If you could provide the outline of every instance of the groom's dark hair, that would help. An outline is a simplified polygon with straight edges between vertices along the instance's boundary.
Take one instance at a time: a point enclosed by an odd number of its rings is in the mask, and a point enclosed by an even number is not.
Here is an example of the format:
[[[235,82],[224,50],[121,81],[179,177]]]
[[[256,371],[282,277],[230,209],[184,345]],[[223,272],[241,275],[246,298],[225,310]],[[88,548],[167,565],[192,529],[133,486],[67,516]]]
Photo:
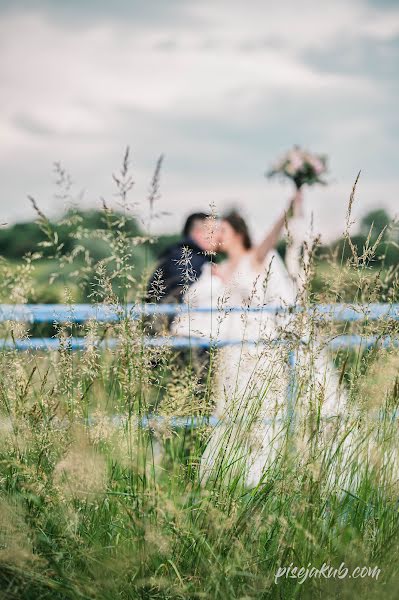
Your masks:
[[[243,217],[242,217],[237,211],[233,210],[226,214],[222,216],[222,220],[227,222],[233,229],[237,233],[241,235],[243,243],[245,249],[249,250],[252,246],[252,242],[249,231],[248,227]]]
[[[184,237],[189,237],[193,229],[195,224],[199,221],[203,221],[209,218],[211,216],[208,214],[203,212],[199,212],[197,213],[193,213],[188,216],[185,223],[182,233]]]

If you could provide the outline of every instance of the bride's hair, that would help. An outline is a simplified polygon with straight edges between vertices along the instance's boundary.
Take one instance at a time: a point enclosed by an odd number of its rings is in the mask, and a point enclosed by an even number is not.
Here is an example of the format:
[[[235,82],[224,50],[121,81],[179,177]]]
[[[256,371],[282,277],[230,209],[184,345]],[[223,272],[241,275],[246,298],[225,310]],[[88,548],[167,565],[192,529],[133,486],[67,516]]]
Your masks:
[[[252,242],[248,227],[245,221],[241,215],[237,211],[233,210],[222,216],[222,220],[227,222],[233,229],[236,233],[241,235],[245,249],[249,250],[252,246]]]

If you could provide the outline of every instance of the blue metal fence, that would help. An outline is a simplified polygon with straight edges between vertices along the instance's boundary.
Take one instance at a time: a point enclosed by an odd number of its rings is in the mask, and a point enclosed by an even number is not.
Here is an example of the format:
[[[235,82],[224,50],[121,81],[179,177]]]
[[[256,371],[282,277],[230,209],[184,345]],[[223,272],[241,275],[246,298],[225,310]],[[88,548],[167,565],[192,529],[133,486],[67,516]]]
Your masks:
[[[158,314],[173,315],[186,312],[215,312],[219,310],[212,307],[195,307],[179,304],[128,304],[124,306],[118,306],[102,304],[74,304],[70,305],[62,304],[0,304],[0,321],[8,321],[12,320],[31,323],[66,322],[83,322],[93,319],[102,322],[114,322],[124,317],[137,318],[143,315],[154,315]],[[399,320],[399,304],[375,303],[360,305],[337,304],[318,304],[306,309],[309,314],[320,318],[341,321],[358,321],[366,319],[372,320],[392,318]],[[300,312],[304,310],[301,306],[278,306],[266,305],[259,307],[223,307],[219,312],[256,312],[269,313]]]
[[[67,305],[63,304],[35,304],[13,305],[1,304],[0,309],[0,322],[11,321],[24,322],[28,324],[41,323],[81,323],[92,320],[103,323],[111,323],[126,318],[137,319],[141,317],[161,314],[170,316],[178,314],[200,312],[215,313],[219,310],[211,307],[194,307],[176,304],[129,304],[125,306],[86,304]],[[318,304],[306,309],[311,318],[323,321],[349,322],[393,319],[399,321],[399,304],[383,304],[373,303],[366,305],[329,304]],[[82,337],[72,337],[62,342],[56,337],[51,338],[45,337],[37,338],[31,337],[22,339],[0,339],[0,348],[6,349],[46,351],[59,349],[67,343],[70,350],[84,350],[88,342]],[[177,348],[192,347],[206,348],[211,346],[220,347],[228,345],[242,345],[241,339],[220,340],[204,337],[194,337],[159,336],[146,338],[145,343],[150,346],[161,346],[166,345]],[[333,350],[355,347],[366,348],[376,345],[383,347],[399,346],[399,338],[387,336],[338,335],[328,342],[329,347]],[[257,312],[277,314],[303,312],[303,307],[272,306],[252,307],[224,307],[218,312]],[[112,348],[118,343],[115,338],[96,342],[98,346],[104,348]]]
[[[28,324],[43,323],[82,323],[91,320],[103,323],[113,323],[125,318],[136,319],[141,317],[161,314],[170,316],[178,314],[200,312],[204,313],[227,312],[258,312],[275,314],[304,312],[301,306],[265,306],[253,308],[235,307],[224,307],[219,310],[209,307],[194,307],[175,304],[151,304],[119,306],[87,304],[66,305],[60,304],[42,304],[10,305],[2,304],[0,308],[0,322],[16,321]],[[399,319],[399,304],[380,304],[375,303],[367,305],[317,304],[305,310],[312,319],[323,321],[349,322]],[[58,337],[28,338],[21,339],[0,339],[0,350],[13,350],[56,351],[62,348],[81,351],[87,347],[88,341],[83,337],[71,337],[61,341]],[[244,342],[239,339],[219,340],[203,337],[152,336],[144,339],[145,344],[151,346],[168,346],[176,348],[197,347],[201,348],[220,347],[230,345],[240,345]],[[399,347],[399,337],[350,335],[336,335],[328,344],[331,350],[337,350],[353,348],[364,349],[377,345],[384,348]],[[294,422],[295,390],[295,370],[296,356],[293,350],[289,349],[287,359],[290,370],[289,386],[287,393],[287,415],[290,422]],[[215,417],[173,417],[169,424],[174,427],[194,427],[204,424],[215,425],[220,421]],[[105,349],[115,347],[118,343],[117,339],[111,338],[96,342],[97,346]],[[154,418],[158,420],[162,417],[142,417],[142,426],[149,427]],[[285,343],[276,338],[275,343]],[[255,340],[244,343],[256,344]]]

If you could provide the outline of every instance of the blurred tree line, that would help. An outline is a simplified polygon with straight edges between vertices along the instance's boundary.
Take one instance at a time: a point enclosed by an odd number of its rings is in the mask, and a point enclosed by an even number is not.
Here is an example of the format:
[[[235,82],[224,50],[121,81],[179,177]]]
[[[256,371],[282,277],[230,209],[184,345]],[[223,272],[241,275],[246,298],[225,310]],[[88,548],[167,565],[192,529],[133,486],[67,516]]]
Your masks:
[[[99,210],[79,211],[75,210],[58,220],[48,221],[46,227],[38,220],[0,228],[0,256],[12,263],[18,264],[26,254],[41,253],[36,263],[35,276],[38,284],[36,296],[30,300],[36,302],[55,302],[64,301],[62,294],[66,285],[73,286],[72,280],[68,280],[77,263],[82,262],[89,255],[93,265],[103,260],[112,268],[113,247],[109,237],[100,233],[106,229],[104,212]],[[362,255],[365,247],[373,246],[381,235],[373,257],[370,262],[370,266],[390,266],[399,264],[399,234],[387,212],[381,208],[370,212],[364,216],[359,224],[358,231],[350,238],[358,255]],[[145,270],[151,270],[165,248],[179,239],[179,234],[162,235],[151,241],[146,240],[143,232],[135,219],[124,217],[123,226],[127,239],[132,240],[133,251],[131,260],[134,264],[134,275],[137,281]],[[336,256],[337,261],[345,260],[351,257],[352,249],[343,237],[332,243],[318,248],[316,259],[320,264],[326,260],[326,256]],[[63,273],[53,285],[48,284],[60,258],[68,255],[74,255],[74,264],[65,263]],[[74,296],[74,301],[84,301],[88,299],[90,290],[90,272],[86,288],[82,287]],[[54,255],[54,245],[48,243],[47,225],[55,235],[58,257]],[[286,241],[282,240],[277,248],[284,257]],[[137,237],[139,243],[133,243]]]
[[[376,209],[366,214],[361,220],[359,224],[358,231],[350,237],[352,245],[358,256],[362,256],[366,248],[375,246],[373,254],[370,260],[369,266],[382,266],[389,267],[399,264],[399,230],[396,224],[385,209]],[[344,263],[353,256],[353,250],[343,235],[342,237],[327,245],[320,245],[317,250],[316,257],[316,262],[324,260],[328,256],[336,256],[337,260]],[[286,242],[283,238],[279,243],[277,249],[283,258],[285,254]]]
[[[59,245],[62,245],[62,254],[71,253],[79,245],[83,245],[90,253],[94,260],[98,261],[108,257],[110,253],[110,247],[104,240],[97,236],[87,237],[83,240],[78,239],[73,235],[77,228],[73,225],[78,217],[80,229],[95,231],[104,230],[104,212],[98,210],[76,211],[66,214],[61,220],[49,222],[51,228],[57,235]],[[48,239],[40,224],[35,221],[17,223],[8,227],[0,227],[0,255],[7,259],[14,260],[21,260],[26,254],[40,251],[43,259],[49,259],[53,252],[51,248],[42,246]],[[178,233],[159,237],[150,243],[151,256],[155,260],[169,244],[174,243],[181,237]],[[144,235],[135,218],[126,218],[125,230],[131,237]]]
[[[72,302],[90,301],[98,263],[102,261],[108,274],[112,280],[114,291],[121,296],[116,275],[122,263],[130,262],[131,270],[125,264],[126,286],[131,288],[131,297],[147,272],[153,269],[158,257],[168,245],[180,239],[178,234],[162,236],[148,240],[136,219],[128,215],[108,210],[91,210],[83,211],[72,209],[59,219],[49,221],[35,205],[38,215],[37,220],[0,227],[0,256],[7,264],[9,268],[16,270],[26,256],[33,257],[35,265],[33,273],[35,283],[33,295],[29,295],[28,301],[50,303],[65,302],[65,289],[70,290]],[[0,302],[8,302],[7,297],[1,297]],[[126,255],[117,257],[118,252]]]
[[[398,230],[389,214],[383,209],[377,209],[368,213],[361,219],[359,230],[355,235],[351,236],[352,243],[356,249],[357,254],[361,256],[365,248],[375,246],[375,252],[374,256],[371,260],[371,264],[377,266],[393,266],[399,263],[399,234]],[[344,239],[338,239],[332,246],[334,250],[338,250],[338,256],[345,260],[352,255],[352,251],[348,244],[344,244]]]

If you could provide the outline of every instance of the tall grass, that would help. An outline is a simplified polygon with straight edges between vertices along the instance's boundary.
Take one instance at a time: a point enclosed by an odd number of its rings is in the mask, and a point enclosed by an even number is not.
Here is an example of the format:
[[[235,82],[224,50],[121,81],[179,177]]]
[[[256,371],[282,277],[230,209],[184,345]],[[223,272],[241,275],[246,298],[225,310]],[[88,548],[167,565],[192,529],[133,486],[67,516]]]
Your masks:
[[[348,400],[345,413],[330,421],[321,418],[325,390],[312,379],[312,350],[297,368],[295,393],[296,420],[277,414],[281,445],[266,466],[260,483],[249,486],[244,477],[245,461],[235,462],[235,451],[246,448],[245,428],[256,422],[256,408],[272,385],[278,368],[258,373],[258,404],[252,400],[244,415],[242,405],[234,417],[241,419],[236,445],[221,443],[215,468],[207,479],[202,479],[200,466],[210,433],[208,426],[174,428],[168,418],[173,415],[208,416],[213,409],[214,367],[219,357],[211,351],[207,374],[198,370],[194,354],[183,356],[167,347],[147,347],[143,341],[149,331],[159,330],[159,324],[125,318],[122,308],[127,301],[143,298],[144,280],[135,276],[135,249],[151,242],[151,235],[142,239],[129,237],[125,227],[132,185],[127,152],[121,173],[115,177],[120,205],[117,214],[104,202],[104,228],[96,232],[113,248],[109,261],[94,262],[84,249],[85,261],[75,272],[76,285],[91,285],[93,302],[112,304],[122,313],[118,322],[105,326],[92,321],[79,327],[70,323],[55,324],[62,349],[52,353],[0,351],[0,585],[2,598],[34,599],[237,598],[397,598],[399,541],[398,433],[394,414],[399,404],[399,355],[394,348],[341,352],[334,357]],[[371,268],[374,249],[366,248],[363,258],[354,254],[347,264],[335,264],[336,287],[315,298],[309,286],[302,302],[333,301],[344,294],[345,281],[357,282],[353,301],[365,303],[376,300],[376,290],[385,285]],[[343,561],[348,567],[379,567],[379,578],[309,578],[302,583],[290,577],[275,578],[279,568],[291,565],[320,567],[324,562],[337,569]],[[23,302],[31,295],[36,255],[30,256],[16,272],[2,265],[2,301]],[[306,323],[311,340],[328,339],[350,327],[324,322]],[[352,325],[365,334],[396,335],[397,322],[368,322]],[[73,263],[74,257],[63,255],[43,213],[37,214],[60,266]],[[2,324],[2,337],[22,337],[30,334],[23,323]],[[158,203],[160,166],[158,162],[149,197],[150,221]],[[68,348],[68,339],[73,333],[86,337],[87,349],[75,355]],[[114,350],[100,351],[94,342],[114,336],[120,342]],[[290,349],[297,349],[302,326],[299,320],[289,334]],[[151,420],[151,427],[140,427],[140,418],[157,413],[165,419]],[[60,169],[60,185],[70,193],[70,180]],[[391,300],[395,300],[397,286],[394,273],[390,279]],[[78,222],[71,224],[71,235],[84,237]],[[312,260],[306,262],[308,285],[312,276]],[[65,301],[74,302],[67,289]]]

